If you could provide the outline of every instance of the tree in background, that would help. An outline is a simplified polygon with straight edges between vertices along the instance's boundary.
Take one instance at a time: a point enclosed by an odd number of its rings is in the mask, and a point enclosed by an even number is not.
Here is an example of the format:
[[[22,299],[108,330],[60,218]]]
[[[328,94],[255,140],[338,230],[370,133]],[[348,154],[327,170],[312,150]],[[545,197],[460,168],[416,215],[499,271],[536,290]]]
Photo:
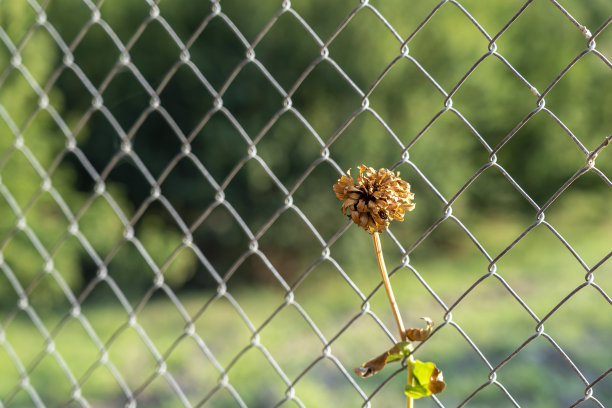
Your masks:
[[[74,61],[95,88],[102,89],[103,104],[117,123],[97,109],[74,136],[80,148],[99,174],[120,154],[123,140],[116,127],[128,134],[134,151],[151,177],[144,177],[141,165],[125,154],[107,170],[106,188],[130,220],[141,207],[146,209],[135,226],[135,235],[160,266],[180,244],[183,227],[160,201],[148,202],[156,180],[164,177],[159,189],[189,228],[215,202],[217,191],[190,157],[181,156],[182,138],[190,138],[189,149],[220,186],[239,161],[247,157],[248,141],[258,138],[257,154],[290,191],[311,163],[321,157],[322,144],[344,129],[330,148],[331,157],[345,170],[365,161],[378,168],[400,161],[401,149],[378,119],[384,120],[404,146],[410,143],[409,157],[448,200],[490,157],[482,141],[494,148],[538,105],[530,89],[495,55],[488,56],[462,84],[452,98],[452,104],[483,138],[481,142],[456,113],[448,109],[427,129],[426,124],[445,107],[445,98],[414,62],[406,58],[394,65],[368,97],[371,111],[360,112],[346,129],[342,124],[361,107],[362,98],[329,61],[320,61],[300,83],[299,78],[321,54],[321,47],[293,13],[283,13],[253,49],[257,63],[245,61],[247,49],[240,35],[250,44],[281,7],[275,2],[220,2],[220,13],[229,17],[240,34],[218,14],[203,24],[211,10],[194,1],[159,2],[160,14],[183,43],[189,42],[189,63],[181,62],[181,50],[164,25],[151,17],[147,2],[103,2],[97,22],[85,3],[61,0],[49,2],[46,15],[67,45],[75,44]],[[540,206],[584,163],[584,155],[546,112],[538,112],[497,154],[497,160]],[[541,92],[585,46],[585,40],[550,3],[532,5],[496,42],[497,51]],[[489,41],[457,6],[449,2],[410,40],[408,54],[449,93],[472,65],[489,51]],[[611,82],[609,72],[595,56],[587,56],[569,71],[546,98],[546,104],[592,150],[612,129],[612,118],[604,111],[612,96],[596,84]],[[370,8],[360,10],[328,46],[329,55],[364,93],[400,53],[400,43]],[[52,175],[53,184],[76,213],[96,184],[74,155],[64,152],[65,137],[44,110],[25,128],[24,140],[46,170],[58,154],[66,155]],[[285,196],[258,161],[252,158],[235,174],[223,193],[253,232],[257,232],[283,204]],[[295,276],[320,253],[320,244],[293,211],[285,212],[260,240],[260,247],[279,269]],[[250,244],[247,235],[226,208],[218,205],[194,233],[195,244],[221,276]],[[454,214],[481,223],[481,212],[494,215],[501,204],[521,217],[533,217],[536,210],[492,168],[453,205]],[[321,188],[339,176],[335,169],[323,162],[297,187],[292,199],[327,240],[343,225],[325,222],[336,209],[334,199],[325,199]],[[98,196],[85,211],[78,225],[97,251],[107,256],[122,238],[124,227],[106,201]],[[72,129],[92,108],[92,95],[72,70],[64,66],[50,93],[51,102]],[[15,138],[2,138],[4,156],[3,182],[23,207],[42,182],[19,151],[10,153]],[[324,43],[333,34],[355,5],[314,1],[294,1],[291,5]],[[37,106],[37,97],[9,63],[10,55],[4,46],[2,68],[9,72],[0,88],[3,105],[18,127]],[[43,27],[37,27],[22,54],[24,63],[44,84],[65,57]],[[411,243],[442,214],[442,203],[407,164],[398,167],[419,193],[418,212],[410,228],[394,231],[401,239]],[[25,218],[50,249],[66,231],[68,222],[49,193],[42,194]],[[372,2],[404,39],[409,36],[434,8],[432,3]],[[150,285],[151,269],[129,242],[111,254],[111,276]],[[79,269],[91,274],[97,268],[72,237],[62,241],[56,263],[73,286],[79,286]],[[517,10],[512,4],[487,5],[465,0],[462,4],[491,36],[498,32]],[[217,284],[204,267],[194,275],[195,254],[187,248],[165,274],[176,286]],[[29,7],[4,4],[3,18],[16,28],[11,37],[17,43],[36,16]],[[32,277],[41,271],[40,255],[6,260]],[[266,281],[271,275],[255,260],[236,279]],[[295,87],[291,104],[313,129],[308,129],[291,109],[270,120],[283,109],[283,98],[276,85],[287,91]],[[604,1],[593,2],[581,17],[595,28],[603,22],[596,10],[605,6]],[[5,245],[23,245],[23,251],[37,253],[22,232],[17,234]],[[597,192],[603,184],[590,178],[577,188]],[[525,38],[523,28],[535,26],[547,37]],[[453,234],[430,240],[432,246],[454,244]],[[159,108],[152,108],[148,87],[159,91]],[[2,220],[4,235],[17,223],[14,217]],[[223,110],[216,107],[212,92],[222,91]],[[128,49],[129,63],[125,66],[117,40]],[[558,38],[565,46],[551,48],[549,38]],[[609,161],[600,163],[602,171],[611,171]],[[270,73],[276,83],[269,81],[258,63]]]
[[[34,25],[36,14],[26,2],[5,2],[0,5],[4,46],[0,48],[0,134],[0,170],[2,193],[0,201],[0,228],[4,273],[0,275],[0,298],[3,304],[15,304],[18,296],[16,288],[6,280],[9,273],[17,277],[20,286],[26,290],[31,284],[36,294],[32,300],[44,304],[62,299],[62,289],[57,279],[45,274],[55,269],[67,286],[78,292],[97,267],[84,245],[89,244],[101,263],[109,253],[117,251],[109,265],[109,272],[118,282],[134,282],[139,290],[151,282],[153,274],[134,245],[122,243],[125,227],[106,197],[93,195],[94,182],[77,155],[66,148],[69,139],[64,130],[72,131],[81,114],[65,107],[76,94],[60,86],[53,86],[45,98],[39,96],[58,68],[63,55],[45,27]],[[139,239],[152,255],[154,261],[160,266],[181,241],[182,235],[165,230],[161,219],[150,216],[145,224],[139,228]],[[114,203],[129,215],[134,205],[127,200],[126,186],[110,182],[105,188]],[[189,254],[176,259],[177,270],[168,281],[179,286],[193,270],[195,257]],[[86,128],[76,136],[78,147],[90,137]],[[78,233],[81,239],[70,233],[70,225],[75,217]],[[75,75],[64,67],[63,76]],[[88,151],[88,158],[95,162],[96,158]],[[12,47],[20,47],[18,52],[11,52]],[[53,117],[59,110],[61,118]]]

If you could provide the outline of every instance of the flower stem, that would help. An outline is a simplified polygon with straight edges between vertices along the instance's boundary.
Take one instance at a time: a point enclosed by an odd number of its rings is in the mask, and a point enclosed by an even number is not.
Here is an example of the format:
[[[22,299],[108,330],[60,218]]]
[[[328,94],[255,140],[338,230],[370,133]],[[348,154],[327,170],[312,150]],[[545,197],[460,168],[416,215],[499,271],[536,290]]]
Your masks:
[[[379,234],[375,232],[372,234],[373,238],[374,247],[381,275],[384,287],[388,297],[395,320],[399,331],[401,340],[405,342],[406,338],[405,329],[403,323],[393,292],[389,279],[384,260]],[[411,354],[409,357],[409,363],[407,368],[408,374],[408,383],[412,384],[413,380],[412,367],[413,358]],[[413,408],[413,397],[407,397],[407,408]]]
[[[404,326],[402,320],[393,292],[386,269],[380,241],[379,233],[375,232],[372,234],[375,251],[381,275],[384,287],[388,297],[391,307],[402,341],[406,341],[406,335]]]
[[[407,368],[408,376],[408,383],[412,386],[414,386],[413,372],[413,367],[414,359],[411,353],[408,358],[408,364]],[[407,397],[407,408],[413,408],[414,406],[414,402],[412,397]]]

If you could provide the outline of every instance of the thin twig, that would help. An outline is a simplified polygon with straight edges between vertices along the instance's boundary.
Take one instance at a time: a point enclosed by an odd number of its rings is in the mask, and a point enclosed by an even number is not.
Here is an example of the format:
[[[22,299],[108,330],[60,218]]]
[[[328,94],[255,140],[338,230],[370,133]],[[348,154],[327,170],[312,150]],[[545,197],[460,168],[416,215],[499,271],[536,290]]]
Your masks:
[[[388,297],[391,307],[400,335],[402,341],[406,341],[406,333],[400,313],[395,299],[386,268],[382,251],[379,234],[375,231],[372,235],[374,244],[375,251],[384,287]],[[412,364],[414,360],[411,354],[410,356],[407,370],[408,374],[408,384],[412,385],[413,381]],[[407,408],[413,408],[414,402],[412,397],[407,397]]]

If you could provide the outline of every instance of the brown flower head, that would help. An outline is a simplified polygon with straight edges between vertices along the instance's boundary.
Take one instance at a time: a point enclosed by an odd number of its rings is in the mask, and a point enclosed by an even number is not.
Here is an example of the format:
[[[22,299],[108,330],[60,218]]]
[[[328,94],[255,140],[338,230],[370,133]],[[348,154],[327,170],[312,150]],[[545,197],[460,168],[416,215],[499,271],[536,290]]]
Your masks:
[[[391,219],[403,221],[405,211],[412,211],[416,205],[412,202],[414,195],[410,190],[410,185],[399,177],[399,172],[395,175],[392,171],[382,168],[377,171],[362,164],[359,168],[359,175],[356,183],[350,175],[350,168],[347,172],[347,176],[343,176],[332,186],[338,200],[344,200],[342,207],[343,214],[349,215],[355,223],[371,234],[375,232],[381,232],[388,228]]]

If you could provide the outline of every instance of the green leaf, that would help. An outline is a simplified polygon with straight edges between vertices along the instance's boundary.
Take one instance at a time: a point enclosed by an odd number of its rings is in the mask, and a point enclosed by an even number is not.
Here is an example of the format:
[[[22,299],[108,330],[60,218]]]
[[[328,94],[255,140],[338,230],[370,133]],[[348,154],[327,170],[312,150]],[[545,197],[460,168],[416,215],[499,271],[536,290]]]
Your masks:
[[[433,362],[424,362],[417,360],[410,363],[412,368],[412,384],[407,384],[405,388],[405,392],[407,396],[417,399],[439,393],[444,389],[446,385],[443,379],[442,371],[439,370]]]

